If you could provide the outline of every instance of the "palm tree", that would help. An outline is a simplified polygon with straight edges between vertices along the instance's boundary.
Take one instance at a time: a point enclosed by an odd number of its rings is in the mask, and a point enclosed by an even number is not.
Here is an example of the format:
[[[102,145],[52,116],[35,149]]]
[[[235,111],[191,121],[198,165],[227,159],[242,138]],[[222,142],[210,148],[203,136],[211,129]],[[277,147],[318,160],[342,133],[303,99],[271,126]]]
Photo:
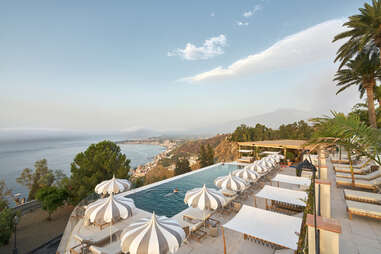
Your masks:
[[[372,0],[372,5],[365,3],[363,8],[359,8],[360,14],[354,15],[349,17],[349,21],[346,22],[342,25],[350,29],[335,36],[333,42],[346,38],[349,39],[339,48],[335,62],[339,60],[341,61],[340,68],[342,67],[360,51],[367,47],[374,45],[378,48],[378,51],[381,50],[381,0]]]
[[[357,115],[349,115],[347,116],[341,113],[332,112],[333,117],[324,117],[311,119],[310,121],[314,124],[315,130],[313,137],[309,142],[311,144],[323,144],[338,145],[345,148],[350,164],[352,179],[352,183],[354,186],[355,181],[352,163],[352,155],[354,152],[360,155],[365,156],[375,161],[379,165],[381,165],[381,130],[370,127],[360,120]]]
[[[366,90],[367,98],[368,112],[370,124],[372,127],[377,128],[377,124],[375,107],[374,102],[374,91],[376,87],[376,79],[381,78],[381,73],[379,55],[377,51],[371,50],[363,50],[353,59],[348,61],[345,65],[346,68],[340,69],[337,72],[333,81],[337,81],[337,86],[341,86],[336,95],[349,87],[355,85],[359,86],[360,93],[361,95],[362,90]]]

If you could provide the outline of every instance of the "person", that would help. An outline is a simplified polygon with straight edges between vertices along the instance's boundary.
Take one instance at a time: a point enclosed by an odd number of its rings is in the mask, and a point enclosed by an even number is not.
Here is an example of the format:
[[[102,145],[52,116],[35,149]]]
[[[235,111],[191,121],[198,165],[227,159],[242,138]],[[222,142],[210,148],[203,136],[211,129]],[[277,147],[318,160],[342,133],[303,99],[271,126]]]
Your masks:
[[[173,191],[174,193],[178,192],[177,186]]]

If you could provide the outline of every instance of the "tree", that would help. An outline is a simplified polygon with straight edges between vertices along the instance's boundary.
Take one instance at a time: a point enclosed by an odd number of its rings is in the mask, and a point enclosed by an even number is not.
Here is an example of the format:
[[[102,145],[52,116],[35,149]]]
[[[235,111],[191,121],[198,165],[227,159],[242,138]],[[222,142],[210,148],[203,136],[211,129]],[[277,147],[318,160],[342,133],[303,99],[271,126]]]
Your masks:
[[[200,165],[201,169],[203,167],[206,167],[208,163],[207,160],[208,160],[207,155],[207,151],[204,145],[202,145],[201,144],[200,149],[198,156],[198,161]]]
[[[126,159],[126,155],[122,154],[119,146],[110,141],[104,141],[90,145],[85,152],[82,152],[76,155],[71,165],[71,171],[70,186],[68,186],[72,203],[76,204],[81,200],[94,191],[95,186],[99,183],[105,180],[110,179],[115,175],[115,177],[125,179],[129,178],[130,160]]]
[[[335,61],[341,61],[340,68],[344,66],[347,62],[364,49],[369,48],[375,46],[379,49],[376,51],[380,51],[381,47],[381,0],[372,0],[372,4],[364,3],[364,8],[359,8],[360,13],[355,15],[350,16],[348,21],[343,24],[343,26],[348,28],[349,30],[343,32],[335,36],[333,42],[343,39],[349,39],[339,48]]]
[[[332,112],[332,117],[328,117],[316,118],[311,120],[316,128],[313,138],[308,142],[312,144],[326,144],[330,145],[335,144],[344,147],[347,152],[348,159],[349,159],[352,178],[352,184],[354,185],[355,181],[352,163],[352,155],[354,152],[360,155],[365,156],[375,161],[379,165],[381,165],[381,130],[367,126],[357,115],[349,115],[347,116],[341,113]]]
[[[48,212],[48,220],[51,220],[51,216],[52,214],[57,208],[62,206],[67,199],[68,197],[68,193],[65,189],[61,189],[57,187],[53,186],[47,186],[38,190],[36,194],[36,198],[41,202],[42,208],[44,210]]]
[[[17,182],[27,187],[29,190],[28,200],[32,200],[35,198],[35,194],[39,189],[43,187],[50,186],[55,182],[55,178],[54,171],[48,168],[47,159],[41,159],[43,160],[36,161],[34,166],[35,170],[29,168],[25,168],[22,172],[20,176],[16,180]]]
[[[188,159],[184,158],[179,158],[176,160],[175,175],[180,175],[189,172],[191,172],[191,170]]]
[[[345,66],[347,68],[338,70],[333,81],[337,81],[337,86],[341,87],[336,94],[337,94],[354,85],[360,86],[359,87],[361,97],[362,90],[366,90],[367,97],[368,113],[369,117],[370,125],[375,128],[377,127],[376,120],[376,115],[374,101],[374,92],[376,85],[376,79],[379,79],[381,77],[381,73],[379,55],[377,51],[362,51],[353,59],[348,61]]]
[[[13,219],[16,214],[15,213],[12,209],[8,207],[8,201],[7,197],[11,194],[11,190],[7,188],[6,183],[2,180],[0,180],[0,234],[0,246],[2,246],[8,244],[11,235],[14,229],[14,226]]]
[[[214,163],[214,150],[208,143],[206,151],[207,155],[207,166],[215,164]]]

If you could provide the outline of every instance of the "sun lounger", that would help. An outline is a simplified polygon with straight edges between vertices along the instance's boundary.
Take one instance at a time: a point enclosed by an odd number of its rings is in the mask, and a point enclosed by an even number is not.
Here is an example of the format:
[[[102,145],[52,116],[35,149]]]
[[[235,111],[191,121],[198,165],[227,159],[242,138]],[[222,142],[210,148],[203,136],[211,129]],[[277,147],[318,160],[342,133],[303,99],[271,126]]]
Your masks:
[[[190,220],[199,220],[204,222],[205,221],[211,217],[213,215],[214,211],[209,210],[203,211],[197,208],[192,208],[192,207],[188,209],[187,208],[186,213],[183,214],[183,218]]]
[[[366,174],[372,171],[372,169],[370,165],[369,167],[359,168],[353,168],[354,174],[356,174],[361,175]],[[351,173],[351,169],[349,168],[335,168],[334,166],[334,171],[335,169],[336,173],[340,172],[341,173]]]
[[[186,234],[186,238],[189,239],[193,239],[199,242],[200,242],[202,238],[204,238],[207,234],[208,233],[201,229],[206,226],[202,220],[195,219],[191,219],[187,217],[184,218],[184,214],[180,213],[171,218],[175,219],[184,230]],[[193,209],[195,208],[191,208],[189,209]]]
[[[311,179],[302,177],[293,176],[281,174],[277,174],[271,181],[276,182],[278,182],[278,188],[280,182],[285,183],[298,185],[303,186],[310,186],[311,182]]]
[[[336,185],[338,186],[354,187],[355,188],[366,189],[374,191],[377,191],[379,187],[381,184],[381,177],[369,181],[367,180],[356,180],[355,178],[355,182],[354,186],[352,186],[352,179],[348,178],[341,178],[337,177],[336,180]]]
[[[354,201],[346,200],[347,210],[349,217],[349,219],[352,219],[352,215],[356,215],[368,217],[377,219],[381,219],[381,205],[372,204],[359,202]]]
[[[379,177],[381,177],[381,170],[377,170],[375,171],[367,174],[361,175],[354,174],[355,179],[367,180],[371,180],[375,179]],[[345,178],[352,178],[352,175],[349,173],[336,173],[336,177]]]
[[[83,235],[78,233],[74,235],[74,238],[83,244],[92,245],[100,245],[110,240],[110,234],[113,236],[119,236],[122,230],[114,227],[111,228],[111,234],[109,228],[96,232],[89,234]]]
[[[365,161],[360,161],[362,162],[352,164],[352,167],[357,168],[357,169],[364,168],[364,167],[374,165],[374,162],[367,160],[363,160]],[[350,168],[349,161],[347,161],[349,162],[345,164],[337,163],[333,163],[333,166],[337,168]]]
[[[119,241],[114,241],[112,243],[102,247],[94,246],[90,246],[89,250],[90,250],[92,254],[120,254],[122,253],[121,248],[121,242]]]
[[[366,192],[362,191],[348,190],[344,190],[344,193],[345,199],[354,201],[370,203],[377,204],[381,205],[381,194]]]

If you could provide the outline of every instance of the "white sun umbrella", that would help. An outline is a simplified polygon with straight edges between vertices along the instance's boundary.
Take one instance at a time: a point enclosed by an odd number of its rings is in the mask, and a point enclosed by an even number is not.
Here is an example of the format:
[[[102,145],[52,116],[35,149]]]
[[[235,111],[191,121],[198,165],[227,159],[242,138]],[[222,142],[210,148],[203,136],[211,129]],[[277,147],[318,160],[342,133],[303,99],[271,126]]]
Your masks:
[[[216,210],[224,206],[226,202],[226,199],[224,195],[219,191],[215,189],[211,188],[206,188],[205,183],[202,188],[197,188],[187,191],[184,200],[185,203],[194,208],[197,208],[203,211],[208,210]],[[205,220],[205,216],[204,214],[204,218]]]
[[[262,160],[261,162],[258,162],[255,166],[254,168],[256,172],[260,175],[262,175],[266,174],[269,170],[267,167],[262,164]]]
[[[235,191],[236,192],[244,190],[247,186],[247,182],[244,180],[238,177],[234,176],[230,173],[226,176],[221,176],[217,178],[216,178],[214,182],[216,186],[222,189],[227,190]]]
[[[123,197],[114,197],[112,192],[108,198],[101,199],[89,204],[85,211],[85,218],[90,220],[89,221],[95,224],[102,225],[110,222],[110,242],[111,240],[111,227],[112,223],[117,221],[121,219],[126,219],[132,216],[135,208],[134,202],[132,199]]]
[[[241,178],[248,182],[255,182],[257,181],[259,177],[257,173],[249,168],[250,167],[245,167],[242,169],[240,169],[233,171],[233,175],[237,177]]]
[[[175,220],[162,216],[156,216],[154,212],[151,218],[144,218],[132,224],[121,233],[121,247],[123,253],[138,254],[145,254],[149,253],[156,254],[160,254],[175,253],[178,249],[186,236],[184,231],[180,225]]]
[[[112,179],[104,181],[95,186],[95,192],[99,194],[106,194],[117,193],[125,191],[130,189],[131,187],[131,182],[125,179],[121,179],[115,178],[115,174]]]
[[[262,166],[268,169],[269,170],[271,170],[274,166],[274,164],[264,158],[264,159],[261,160],[261,166]]]

